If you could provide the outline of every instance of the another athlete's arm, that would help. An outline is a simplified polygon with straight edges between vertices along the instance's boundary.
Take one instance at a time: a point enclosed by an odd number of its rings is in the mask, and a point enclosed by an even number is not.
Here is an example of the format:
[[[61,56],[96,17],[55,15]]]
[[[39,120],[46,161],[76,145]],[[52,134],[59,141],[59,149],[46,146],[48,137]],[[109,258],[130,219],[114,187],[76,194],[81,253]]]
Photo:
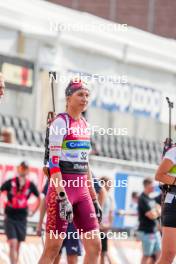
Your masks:
[[[172,161],[168,159],[164,159],[160,165],[156,173],[155,178],[156,180],[166,184],[168,184],[172,185],[175,179],[175,177],[170,175],[168,175],[169,171],[171,170],[174,165]]]
[[[175,181],[176,178],[175,177],[168,174],[173,167],[176,163],[176,149],[174,148],[170,150],[169,150],[166,154],[156,173],[155,178],[155,180],[159,181],[166,184],[173,185],[171,184],[176,184]]]

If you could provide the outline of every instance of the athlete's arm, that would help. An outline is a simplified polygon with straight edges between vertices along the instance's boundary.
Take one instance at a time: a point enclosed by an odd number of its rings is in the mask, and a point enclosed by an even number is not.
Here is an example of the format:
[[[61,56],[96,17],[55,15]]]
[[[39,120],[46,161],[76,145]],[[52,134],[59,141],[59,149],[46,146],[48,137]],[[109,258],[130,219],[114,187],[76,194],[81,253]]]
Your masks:
[[[64,192],[66,194],[64,187],[62,185],[62,176],[59,164],[59,161],[61,157],[61,152],[63,140],[66,133],[66,124],[64,120],[62,118],[58,117],[52,123],[50,127],[49,144],[50,155],[49,158],[49,166],[51,178],[50,179],[50,186],[54,186],[58,194],[58,196],[60,192]]]
[[[0,74],[0,98],[4,95],[4,91],[5,87],[4,78],[1,72]]]
[[[175,177],[170,175],[168,175],[169,171],[173,168],[174,164],[173,161],[167,158],[163,160],[158,169],[155,176],[155,180],[159,181],[163,183],[172,185],[175,179]]]

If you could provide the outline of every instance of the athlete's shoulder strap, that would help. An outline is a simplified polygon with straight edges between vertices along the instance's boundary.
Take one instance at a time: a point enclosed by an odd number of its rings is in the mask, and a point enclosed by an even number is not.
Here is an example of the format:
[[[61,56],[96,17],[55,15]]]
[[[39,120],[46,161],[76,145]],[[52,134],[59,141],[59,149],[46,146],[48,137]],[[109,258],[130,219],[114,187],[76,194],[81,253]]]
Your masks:
[[[81,118],[86,125],[88,125],[88,121],[86,119],[82,114],[81,117]]]
[[[62,117],[64,120],[66,124],[66,130],[67,132],[65,136],[67,135],[70,125],[70,119],[69,115],[65,112],[63,113],[59,113],[56,118],[58,117]]]

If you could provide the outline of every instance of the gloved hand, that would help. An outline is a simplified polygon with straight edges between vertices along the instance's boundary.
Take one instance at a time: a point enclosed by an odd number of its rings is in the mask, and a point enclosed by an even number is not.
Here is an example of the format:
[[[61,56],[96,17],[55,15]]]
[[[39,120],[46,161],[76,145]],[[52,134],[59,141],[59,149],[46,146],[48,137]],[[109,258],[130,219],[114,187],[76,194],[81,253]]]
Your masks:
[[[58,197],[59,213],[60,218],[63,220],[65,220],[69,222],[70,223],[74,222],[73,221],[73,209],[71,204],[66,196],[64,197]]]
[[[98,219],[99,223],[101,223],[102,219],[102,209],[97,199],[96,199],[94,200],[93,201],[94,206],[96,214],[96,215]]]

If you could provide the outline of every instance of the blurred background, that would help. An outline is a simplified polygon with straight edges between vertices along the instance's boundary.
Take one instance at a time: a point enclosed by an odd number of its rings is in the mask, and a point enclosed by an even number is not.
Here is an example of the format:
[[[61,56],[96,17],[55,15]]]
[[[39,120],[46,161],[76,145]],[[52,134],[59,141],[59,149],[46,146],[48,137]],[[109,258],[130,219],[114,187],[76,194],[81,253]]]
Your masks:
[[[114,263],[140,263],[141,253],[141,244],[133,237],[138,217],[120,216],[116,213],[119,209],[130,210],[132,192],[142,193],[142,180],[147,176],[153,177],[161,158],[163,143],[168,134],[168,119],[169,113],[166,99],[167,95],[175,104],[176,98],[176,31],[175,22],[176,2],[169,0],[97,0],[93,1],[75,0],[57,0],[53,1],[31,0],[0,0],[0,70],[4,75],[6,83],[5,95],[0,102],[0,185],[6,180],[14,176],[16,172],[16,166],[23,160],[27,160],[30,165],[30,179],[42,190],[45,180],[42,170],[43,163],[45,134],[47,114],[52,109],[51,90],[48,72],[54,69],[57,73],[57,80],[55,84],[55,92],[56,112],[61,112],[65,110],[64,89],[71,78],[76,76],[86,80],[91,90],[91,102],[86,114],[87,122],[100,130],[92,134],[92,142],[93,150],[90,160],[93,172],[98,177],[107,176],[119,183],[112,190],[115,207],[114,211],[113,230],[128,231],[128,238],[125,242],[121,239],[111,242],[110,253],[115,256]],[[42,250],[42,243],[35,235],[35,226],[38,219],[38,213],[33,218],[29,218],[28,238],[22,249],[20,263],[35,263]],[[0,263],[9,263],[3,228],[3,214],[0,223],[1,228],[0,241]],[[174,108],[172,119],[172,135],[175,140],[175,127],[176,117]],[[0,196],[1,213],[3,211],[4,195]],[[114,128],[115,134],[103,133],[109,128]],[[156,193],[160,192],[156,183]],[[33,207],[33,197],[29,206]]]

